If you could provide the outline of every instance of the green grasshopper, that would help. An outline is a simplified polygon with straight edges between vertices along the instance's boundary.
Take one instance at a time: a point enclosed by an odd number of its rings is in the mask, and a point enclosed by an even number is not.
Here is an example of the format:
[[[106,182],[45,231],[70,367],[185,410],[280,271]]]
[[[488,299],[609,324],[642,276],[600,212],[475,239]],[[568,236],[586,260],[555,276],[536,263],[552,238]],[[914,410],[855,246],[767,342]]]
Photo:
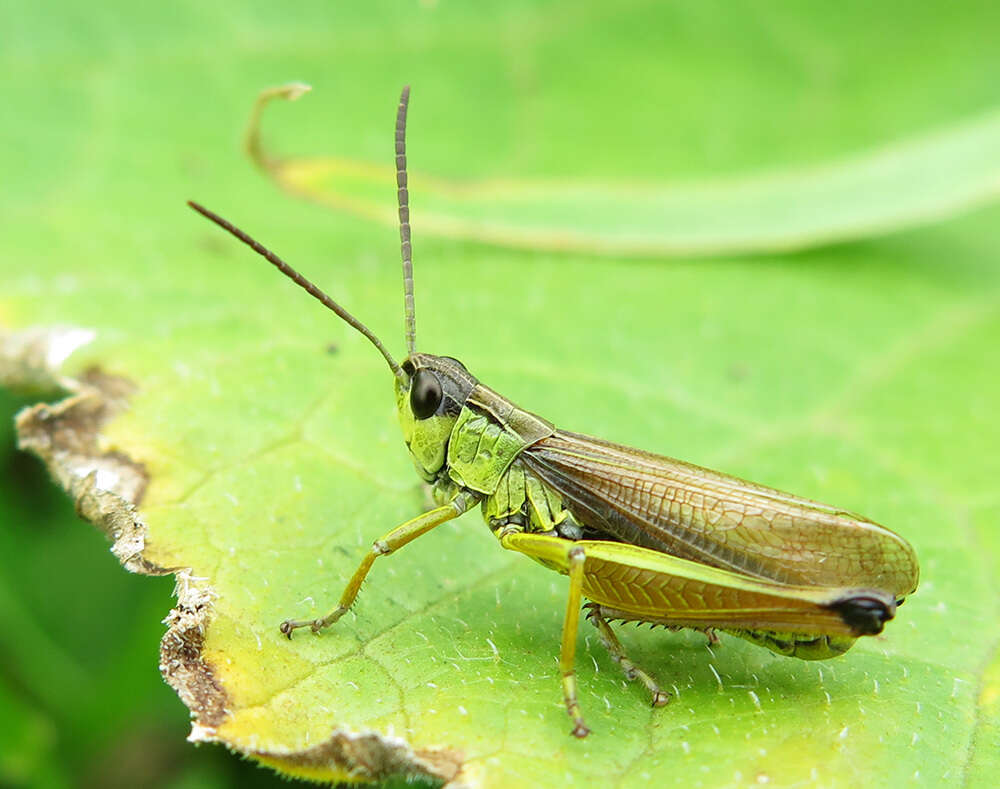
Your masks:
[[[350,579],[336,608],[322,618],[284,621],[279,630],[290,638],[296,628],[309,627],[314,633],[338,621],[349,610],[374,562],[477,505],[501,546],[524,554],[570,579],[559,662],[565,704],[577,738],[589,734],[577,698],[574,663],[579,616],[582,608],[628,680],[639,680],[650,692],[654,707],[666,704],[670,698],[651,676],[630,661],[608,622],[637,622],[703,631],[714,643],[720,630],[784,655],[810,660],[841,656],[861,636],[878,634],[918,581],[918,563],[912,547],[895,533],[861,516],[691,464],[560,429],[479,382],[458,359],[417,352],[405,146],[408,86],[400,97],[395,134],[397,189],[404,285],[407,358],[399,365],[373,332],[269,250],[214,213],[193,202],[188,204],[256,251],[371,341],[394,374],[396,403],[403,436],[417,470],[439,506],[395,528],[376,541]]]

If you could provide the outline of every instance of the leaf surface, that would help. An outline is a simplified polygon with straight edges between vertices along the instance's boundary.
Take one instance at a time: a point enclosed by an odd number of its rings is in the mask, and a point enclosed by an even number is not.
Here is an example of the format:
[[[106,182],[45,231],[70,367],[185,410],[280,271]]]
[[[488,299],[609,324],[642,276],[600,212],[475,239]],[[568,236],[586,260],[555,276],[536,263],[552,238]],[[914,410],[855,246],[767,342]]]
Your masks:
[[[1000,195],[1000,113],[992,113],[915,140],[908,140],[813,167],[706,181],[661,185],[653,183],[581,182],[570,178],[549,181],[503,180],[456,182],[410,173],[409,182],[418,186],[423,234],[525,249],[616,255],[700,256],[797,250],[885,234],[957,215]],[[286,192],[393,227],[397,221],[395,197],[384,188],[395,177],[394,168],[332,157],[283,158],[262,152],[258,163]]]

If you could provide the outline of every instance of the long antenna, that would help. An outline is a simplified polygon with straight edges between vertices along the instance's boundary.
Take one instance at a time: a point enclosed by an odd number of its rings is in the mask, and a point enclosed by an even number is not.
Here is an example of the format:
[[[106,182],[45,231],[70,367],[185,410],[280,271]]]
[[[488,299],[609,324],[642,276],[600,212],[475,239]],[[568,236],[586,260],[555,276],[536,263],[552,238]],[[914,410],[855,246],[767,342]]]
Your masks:
[[[286,263],[274,253],[223,218],[210,210],[193,201],[187,201],[190,207],[240,240],[271,263],[284,274],[335,313],[371,341],[387,361],[393,373],[404,385],[408,383],[408,378],[388,351],[374,333],[320,289]]]
[[[415,353],[415,317],[411,238],[410,233],[405,142],[406,119],[410,90],[410,86],[406,85],[402,91],[397,112],[395,132],[395,151],[398,210],[400,226],[401,252],[403,268],[405,311],[405,334],[408,355]]]

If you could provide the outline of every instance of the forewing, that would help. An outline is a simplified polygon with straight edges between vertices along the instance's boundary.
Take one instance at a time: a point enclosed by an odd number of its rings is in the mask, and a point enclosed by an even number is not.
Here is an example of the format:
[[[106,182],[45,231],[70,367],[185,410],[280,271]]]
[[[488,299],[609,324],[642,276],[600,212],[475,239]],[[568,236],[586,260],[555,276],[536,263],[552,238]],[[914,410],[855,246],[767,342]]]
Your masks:
[[[576,519],[590,529],[613,538],[711,566],[781,583],[881,589],[902,598],[916,588],[918,570],[912,548],[896,534],[862,516],[688,463],[577,434],[561,431],[528,447],[520,457],[532,471],[559,491]]]

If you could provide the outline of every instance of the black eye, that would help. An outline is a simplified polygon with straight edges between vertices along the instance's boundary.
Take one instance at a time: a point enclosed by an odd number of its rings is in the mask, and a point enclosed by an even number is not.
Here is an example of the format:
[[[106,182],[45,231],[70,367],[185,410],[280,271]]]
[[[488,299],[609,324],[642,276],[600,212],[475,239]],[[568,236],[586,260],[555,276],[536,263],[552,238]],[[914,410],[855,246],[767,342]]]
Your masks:
[[[410,392],[410,403],[412,412],[417,419],[425,419],[435,413],[441,403],[443,395],[440,382],[434,373],[426,369],[422,369],[417,371],[413,379]]]

